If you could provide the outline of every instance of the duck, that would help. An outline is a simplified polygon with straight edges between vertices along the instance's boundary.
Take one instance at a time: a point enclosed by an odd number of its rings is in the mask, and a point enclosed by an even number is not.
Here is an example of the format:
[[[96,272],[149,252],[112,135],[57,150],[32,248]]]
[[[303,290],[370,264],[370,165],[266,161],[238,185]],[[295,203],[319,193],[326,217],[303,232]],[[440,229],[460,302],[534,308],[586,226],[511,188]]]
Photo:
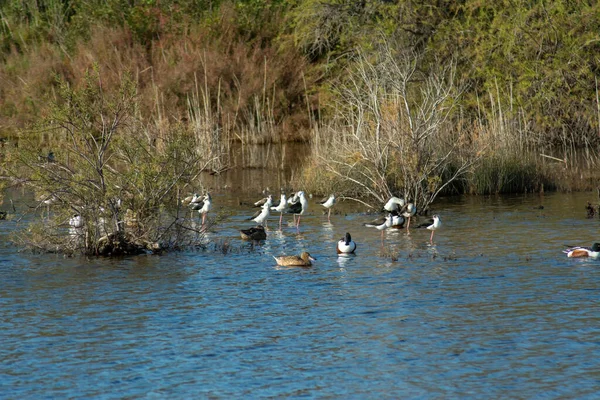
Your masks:
[[[307,267],[312,265],[311,261],[316,261],[316,258],[312,257],[309,253],[305,251],[298,256],[294,255],[288,256],[276,256],[278,257],[273,256],[279,266],[294,266]]]
[[[589,247],[577,246],[568,248],[562,251],[566,253],[568,258],[580,258],[584,257],[597,258],[600,256],[600,243],[594,243],[591,248]]]
[[[346,232],[344,237],[338,241],[337,246],[337,254],[350,254],[354,253],[357,247],[356,243],[352,240],[350,233]]]
[[[266,240],[267,237],[264,226],[258,225],[254,227],[248,229],[244,229],[240,230],[241,236],[242,239],[249,240],[254,240],[258,241],[262,240]]]
[[[320,202],[319,200],[319,204],[326,208],[328,211],[328,222],[330,222],[330,220],[331,208],[336,204],[337,200],[335,194],[331,194],[329,197],[323,198]]]

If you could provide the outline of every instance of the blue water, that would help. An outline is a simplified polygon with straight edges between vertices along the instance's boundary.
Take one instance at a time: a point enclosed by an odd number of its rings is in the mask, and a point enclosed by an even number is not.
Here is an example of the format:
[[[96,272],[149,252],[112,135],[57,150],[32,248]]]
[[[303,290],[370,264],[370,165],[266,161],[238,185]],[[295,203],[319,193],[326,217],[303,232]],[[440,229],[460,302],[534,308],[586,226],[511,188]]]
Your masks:
[[[599,238],[600,219],[586,220],[584,206],[591,194],[502,197],[466,197],[441,199],[434,205],[444,224],[429,245],[429,232],[415,229],[387,233],[382,244],[379,232],[361,226],[373,216],[364,216],[353,204],[340,204],[329,225],[314,202],[298,231],[289,225],[276,232],[277,218],[271,218],[269,236],[263,245],[253,248],[239,239],[237,230],[249,226],[244,219],[253,211],[234,205],[226,194],[215,196],[215,203],[231,216],[210,234],[211,239],[232,244],[227,255],[214,249],[157,256],[152,255],[111,260],[19,253],[8,241],[14,234],[15,222],[1,221],[0,268],[0,335],[0,398],[347,398],[598,398],[600,394],[600,261],[567,259],[561,252],[565,244],[590,244]],[[306,249],[318,259],[311,268],[277,268],[272,255],[297,254]],[[335,244],[347,230],[359,244],[356,257],[336,257]]]

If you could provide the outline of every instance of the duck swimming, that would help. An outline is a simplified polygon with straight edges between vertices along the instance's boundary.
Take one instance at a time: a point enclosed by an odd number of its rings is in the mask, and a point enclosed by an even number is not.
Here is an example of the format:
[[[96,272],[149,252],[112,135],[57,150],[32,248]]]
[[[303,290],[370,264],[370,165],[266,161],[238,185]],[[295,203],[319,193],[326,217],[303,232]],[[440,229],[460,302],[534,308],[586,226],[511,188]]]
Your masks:
[[[279,256],[274,258],[279,266],[299,266],[306,267],[312,265],[311,261],[317,260],[307,252],[302,252],[299,257],[295,255],[289,256]]]
[[[349,254],[354,253],[357,247],[356,243],[352,240],[350,233],[347,232],[343,238],[338,241],[337,246],[337,254]]]
[[[600,243],[594,243],[591,248],[587,247],[577,246],[563,250],[563,253],[566,253],[568,258],[580,258],[584,257],[597,258],[600,256]]]

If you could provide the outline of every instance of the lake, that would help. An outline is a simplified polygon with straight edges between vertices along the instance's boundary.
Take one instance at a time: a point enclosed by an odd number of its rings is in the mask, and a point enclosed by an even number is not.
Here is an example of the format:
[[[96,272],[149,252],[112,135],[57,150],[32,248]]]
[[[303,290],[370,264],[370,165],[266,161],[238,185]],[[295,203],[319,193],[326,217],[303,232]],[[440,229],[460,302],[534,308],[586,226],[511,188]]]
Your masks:
[[[337,204],[329,222],[314,198],[298,229],[286,224],[280,232],[277,228],[278,216],[271,216],[267,241],[255,247],[239,238],[239,229],[253,226],[247,218],[255,211],[243,203],[258,200],[260,194],[240,193],[235,184],[226,184],[212,195],[216,210],[230,216],[208,234],[211,240],[231,244],[227,255],[214,246],[206,250],[115,259],[67,258],[18,252],[9,241],[15,233],[15,222],[0,221],[0,273],[1,337],[0,398],[345,398],[597,398],[600,394],[600,261],[568,258],[561,252],[566,245],[590,245],[599,238],[600,219],[586,219],[585,203],[598,199],[594,193],[478,197],[462,196],[437,199],[431,210],[440,215],[444,226],[429,245],[429,232],[422,229],[387,231],[382,244],[379,231],[361,225],[375,216],[365,215],[361,206],[348,201]],[[306,249],[318,260],[309,268],[276,267],[273,255],[297,254]],[[349,231],[358,245],[356,256],[337,257],[336,242]]]

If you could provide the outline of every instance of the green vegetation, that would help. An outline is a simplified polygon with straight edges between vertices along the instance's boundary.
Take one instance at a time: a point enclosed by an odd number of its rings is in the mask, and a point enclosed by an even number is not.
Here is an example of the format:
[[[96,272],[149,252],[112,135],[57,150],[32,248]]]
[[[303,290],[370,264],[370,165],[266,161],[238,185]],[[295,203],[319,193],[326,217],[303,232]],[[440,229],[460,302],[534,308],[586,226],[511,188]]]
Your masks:
[[[370,201],[380,201],[391,193],[401,193],[416,200],[422,210],[441,192],[491,193],[596,187],[596,177],[585,175],[571,163],[577,148],[590,155],[600,142],[600,82],[600,5],[596,2],[482,1],[332,0],[6,0],[0,7],[0,137],[38,142],[40,133],[29,128],[53,113],[49,105],[62,101],[56,75],[74,89],[86,87],[86,72],[95,64],[105,94],[118,93],[127,71],[136,89],[135,116],[151,140],[158,140],[165,135],[190,136],[208,150],[206,169],[220,172],[229,166],[227,155],[230,142],[265,143],[288,141],[312,141],[314,160],[298,178],[299,182],[325,194],[333,189],[349,196],[367,196]],[[596,161],[588,163],[588,171],[598,170]],[[568,160],[562,164],[541,154]],[[45,134],[45,140],[59,140],[53,135]],[[597,160],[593,153],[586,160]]]
[[[24,246],[36,250],[70,254],[107,255],[136,254],[147,251],[158,252],[187,244],[201,243],[206,226],[197,228],[194,219],[180,218],[179,194],[211,161],[210,152],[198,153],[196,138],[192,133],[184,130],[172,130],[157,136],[136,118],[137,101],[135,84],[128,75],[124,76],[117,91],[109,94],[103,92],[102,78],[96,70],[86,74],[80,88],[74,89],[63,80],[57,83],[57,102],[51,105],[48,117],[41,120],[35,130],[49,136],[42,143],[33,141],[31,135],[22,138],[19,148],[9,152],[4,164],[7,176],[35,191],[38,208],[42,213],[22,235],[20,239]]]

